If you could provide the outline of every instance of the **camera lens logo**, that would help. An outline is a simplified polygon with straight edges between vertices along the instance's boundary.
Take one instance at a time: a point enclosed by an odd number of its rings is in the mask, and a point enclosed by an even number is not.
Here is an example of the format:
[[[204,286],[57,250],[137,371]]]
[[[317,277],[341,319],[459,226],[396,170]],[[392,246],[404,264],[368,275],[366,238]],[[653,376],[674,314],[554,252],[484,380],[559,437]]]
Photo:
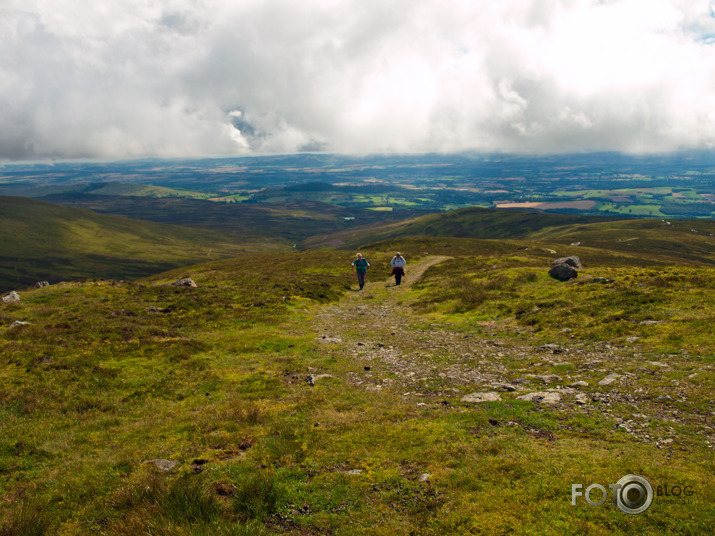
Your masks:
[[[613,495],[612,500],[614,505],[624,513],[634,515],[643,513],[650,507],[654,499],[654,491],[649,481],[642,476],[630,474],[621,478],[617,483],[608,485]],[[578,497],[583,497],[588,505],[592,507],[602,506],[608,500],[608,492],[603,485],[596,483],[591,484],[584,491],[583,484],[571,484],[571,504],[576,506]],[[593,500],[594,490],[597,497],[600,493],[599,500]]]
[[[652,487],[648,480],[641,476],[637,475],[626,475],[619,480],[617,484],[613,487],[615,497],[615,501],[619,509],[625,513],[634,515],[643,513],[651,506],[654,496],[654,492]]]

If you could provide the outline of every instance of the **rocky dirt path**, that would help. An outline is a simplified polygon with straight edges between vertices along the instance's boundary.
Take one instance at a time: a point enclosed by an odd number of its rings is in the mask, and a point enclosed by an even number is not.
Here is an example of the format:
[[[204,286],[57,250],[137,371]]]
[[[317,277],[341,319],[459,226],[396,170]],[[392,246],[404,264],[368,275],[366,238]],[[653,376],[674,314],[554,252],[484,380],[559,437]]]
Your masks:
[[[400,287],[395,286],[392,279],[375,280],[375,273],[370,274],[373,278],[362,292],[352,292],[339,303],[322,309],[316,315],[315,328],[317,339],[331,348],[334,352],[351,357],[359,370],[347,373],[350,382],[372,390],[394,387],[405,391],[405,396],[424,397],[446,397],[463,396],[477,388],[499,392],[526,390],[520,383],[529,383],[532,378],[544,388],[563,379],[554,375],[538,374],[538,367],[531,365],[524,370],[532,372],[534,377],[513,378],[514,362],[522,359],[535,360],[547,367],[562,361],[550,359],[555,348],[547,347],[538,350],[539,358],[532,357],[535,348],[471,335],[442,324],[425,323],[425,319],[413,314],[409,305],[412,285],[421,279],[426,270],[450,258],[441,256],[430,256],[408,267],[407,274]],[[575,392],[573,388],[565,388],[569,393]],[[552,395],[551,399],[561,397]]]
[[[414,314],[409,306],[411,288],[429,268],[448,259],[442,256],[430,256],[409,267],[401,286],[397,287],[392,279],[375,280],[375,270],[364,291],[351,292],[337,304],[324,307],[316,314],[314,328],[318,341],[326,344],[326,349],[351,358],[360,370],[347,373],[350,382],[374,390],[390,386],[405,389],[410,396],[439,397],[465,395],[477,388],[498,392],[535,391],[532,387],[553,388],[555,393],[546,401],[560,401],[562,394],[577,395],[577,387],[562,386],[566,378],[543,370],[570,364],[563,361],[565,352],[559,345],[545,345],[538,347],[471,335],[444,324],[426,323],[425,319]],[[568,353],[577,355],[586,368],[596,367],[606,359],[613,359],[614,355],[605,348],[601,351],[572,349]]]
[[[580,341],[576,339],[569,345],[535,343],[528,333],[518,337],[503,337],[504,326],[494,326],[494,337],[489,336],[489,322],[478,336],[452,325],[429,323],[428,317],[415,314],[410,306],[415,293],[412,287],[432,267],[450,258],[442,256],[428,256],[409,266],[401,286],[395,286],[393,278],[379,277],[379,268],[371,270],[364,291],[351,291],[338,303],[317,308],[313,318],[313,330],[322,350],[348,364],[343,376],[349,383],[373,391],[390,390],[421,405],[440,404],[469,404],[487,401],[515,399],[532,400],[548,411],[595,412],[614,421],[614,426],[641,440],[666,445],[676,432],[668,423],[682,422],[683,414],[669,408],[677,395],[682,402],[688,398],[685,392],[665,394],[649,388],[664,380],[679,364],[665,360],[654,361],[639,354],[637,348],[620,347],[603,342]],[[655,418],[665,422],[659,431],[652,430],[649,423]],[[704,415],[690,415],[702,423]],[[712,429],[703,432],[712,441]],[[642,365],[634,370],[636,361]],[[320,371],[313,371],[319,378]]]

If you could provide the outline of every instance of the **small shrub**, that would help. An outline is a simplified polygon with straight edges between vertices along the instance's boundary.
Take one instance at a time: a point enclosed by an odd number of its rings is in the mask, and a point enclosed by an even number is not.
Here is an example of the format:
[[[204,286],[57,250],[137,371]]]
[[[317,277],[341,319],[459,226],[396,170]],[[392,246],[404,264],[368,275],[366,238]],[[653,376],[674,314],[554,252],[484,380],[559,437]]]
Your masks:
[[[192,475],[187,475],[171,483],[159,498],[159,503],[167,516],[176,522],[199,523],[207,523],[212,521],[220,515],[220,508],[216,499],[206,487],[200,479]]]
[[[0,536],[43,536],[49,532],[51,527],[51,522],[48,516],[40,506],[22,502],[19,507],[15,509],[5,523],[0,526]]]
[[[141,475],[138,481],[133,482],[124,486],[118,490],[110,501],[110,503],[114,510],[124,511],[133,509],[142,506],[156,503],[163,492],[165,485],[164,478],[156,472],[147,470],[147,472]]]
[[[535,272],[530,272],[523,274],[519,275],[516,279],[516,281],[524,283],[532,283],[537,281],[539,277],[539,275]]]

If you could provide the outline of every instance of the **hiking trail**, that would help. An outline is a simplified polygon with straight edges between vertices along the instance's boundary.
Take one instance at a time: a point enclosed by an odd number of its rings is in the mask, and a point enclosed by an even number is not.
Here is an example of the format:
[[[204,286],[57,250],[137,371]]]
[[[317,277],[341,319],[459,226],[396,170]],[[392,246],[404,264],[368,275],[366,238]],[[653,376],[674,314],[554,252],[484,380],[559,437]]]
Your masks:
[[[632,349],[601,341],[580,341],[564,344],[542,344],[527,327],[519,327],[499,321],[477,322],[479,331],[445,321],[430,324],[430,314],[415,314],[410,304],[415,301],[417,292],[412,288],[429,269],[451,258],[446,256],[428,256],[408,265],[401,286],[395,286],[393,278],[379,276],[390,272],[384,267],[372,266],[364,291],[351,290],[337,303],[316,307],[311,314],[312,329],[322,352],[333,357],[344,366],[340,376],[349,383],[369,391],[390,391],[420,405],[451,405],[457,399],[466,404],[492,400],[521,398],[536,402],[545,410],[594,413],[613,420],[615,425],[639,440],[659,443],[660,439],[649,436],[647,419],[667,416],[668,406],[644,408],[648,393],[636,375],[623,370],[634,357]],[[638,419],[623,418],[618,406],[629,406]],[[663,370],[671,369],[666,363],[655,363]],[[324,371],[310,370],[318,375]]]

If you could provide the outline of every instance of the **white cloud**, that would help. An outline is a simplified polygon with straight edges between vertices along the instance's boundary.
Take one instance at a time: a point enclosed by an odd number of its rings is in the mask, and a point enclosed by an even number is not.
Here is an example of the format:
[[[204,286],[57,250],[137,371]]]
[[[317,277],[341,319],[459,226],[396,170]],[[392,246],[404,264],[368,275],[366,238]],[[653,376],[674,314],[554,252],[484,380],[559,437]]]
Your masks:
[[[651,151],[715,146],[715,18],[711,0],[541,0],[462,1],[412,0],[109,0],[79,5],[75,0],[4,0],[0,8],[0,158],[184,156],[321,149],[340,152],[497,150],[519,152],[553,152],[595,150]]]

